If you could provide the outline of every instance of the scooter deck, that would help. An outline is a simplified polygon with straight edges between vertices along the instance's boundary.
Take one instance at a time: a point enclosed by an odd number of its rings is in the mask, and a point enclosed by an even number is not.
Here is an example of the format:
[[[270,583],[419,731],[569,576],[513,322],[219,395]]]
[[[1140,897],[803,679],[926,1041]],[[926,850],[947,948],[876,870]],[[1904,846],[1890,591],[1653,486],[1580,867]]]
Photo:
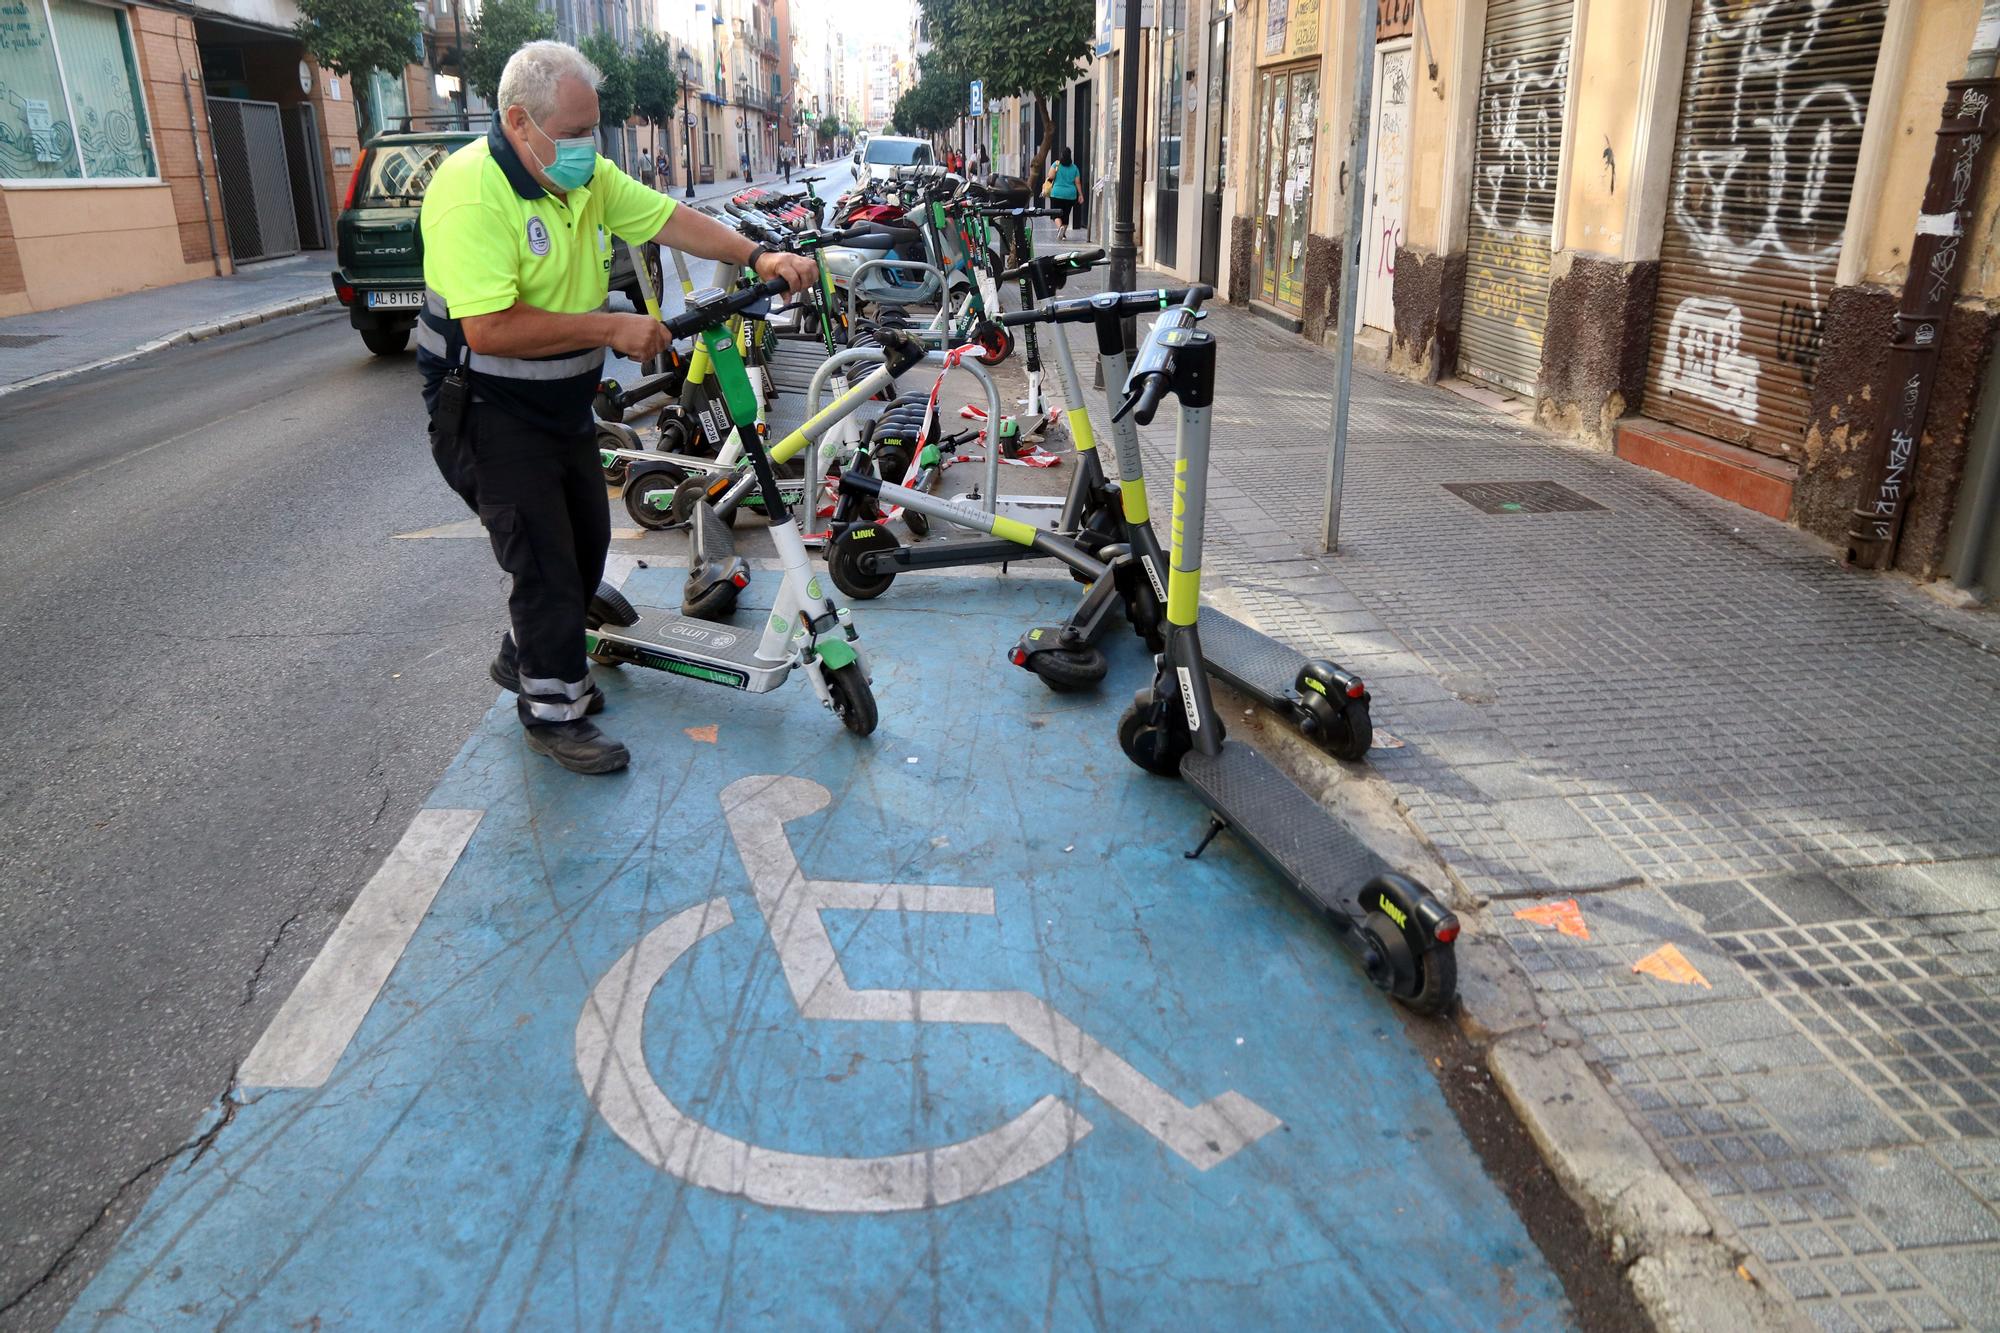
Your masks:
[[[1299,671],[1308,659],[1299,651],[1256,630],[1223,613],[1203,607],[1198,622],[1204,661],[1210,675],[1253,697],[1268,700],[1280,700],[1295,689]]]
[[[693,504],[691,517],[693,548],[699,559],[712,562],[727,562],[736,554],[732,531],[716,512],[713,505],[704,500]]]
[[[639,619],[629,627],[603,626],[597,632],[596,652],[604,658],[757,693],[769,692],[785,680],[790,664],[759,658],[761,631],[689,618],[669,609],[635,606]]]
[[[1353,909],[1359,892],[1371,879],[1391,869],[1349,829],[1252,746],[1239,742],[1226,742],[1215,756],[1192,750],[1181,760],[1180,775],[1195,789],[1203,802],[1286,876],[1302,894],[1326,911],[1344,913]]]

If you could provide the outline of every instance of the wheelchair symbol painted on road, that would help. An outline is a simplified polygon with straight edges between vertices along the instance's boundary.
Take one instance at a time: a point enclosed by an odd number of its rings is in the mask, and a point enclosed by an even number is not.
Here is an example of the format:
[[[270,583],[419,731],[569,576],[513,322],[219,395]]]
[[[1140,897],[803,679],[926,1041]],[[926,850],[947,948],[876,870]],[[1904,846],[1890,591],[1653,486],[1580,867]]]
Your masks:
[[[645,1062],[643,1017],[650,996],[677,960],[700,941],[735,922],[726,898],[716,897],[681,911],[648,933],[601,978],[586,1002],[574,1036],[577,1067],[590,1098],[607,1123],[643,1160],[694,1185],[768,1205],[831,1213],[905,1211],[960,1201],[1027,1177],[1083,1139],[1094,1126],[1064,1099],[1046,1094],[1004,1124],[953,1144],[885,1156],[849,1157],[795,1153],[759,1147],[704,1124],[669,1101]],[[1197,1169],[1212,1168],[1280,1126],[1279,1119],[1233,1090],[1189,1108],[1039,998],[1022,991],[856,990],[850,986],[820,913],[830,909],[994,915],[991,888],[809,880],[799,866],[783,826],[829,805],[832,795],[817,782],[790,776],[756,776],[733,781],[721,794],[725,816],[798,1011],[806,1019],[899,1023],[924,1022],[1003,1026]]]

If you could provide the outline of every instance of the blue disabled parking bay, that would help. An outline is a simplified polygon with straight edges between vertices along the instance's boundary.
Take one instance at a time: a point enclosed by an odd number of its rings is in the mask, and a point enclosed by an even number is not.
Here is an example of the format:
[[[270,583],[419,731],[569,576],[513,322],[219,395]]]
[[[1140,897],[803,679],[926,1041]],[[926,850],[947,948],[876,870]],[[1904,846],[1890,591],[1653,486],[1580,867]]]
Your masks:
[[[460,828],[399,956],[373,955],[357,906],[334,939],[342,985],[375,966],[386,979],[320,1070],[281,1086],[250,1086],[253,1067],[286,1064],[273,1024],[207,1148],[171,1169],[71,1314],[69,1326],[410,1327],[1552,1327],[1572,1322],[1557,1281],[1466,1141],[1402,1023],[1325,930],[1229,836],[1190,862],[1206,816],[1190,792],[1131,766],[1115,741],[1117,715],[1150,670],[1138,640],[1114,630],[1111,678],[1095,694],[1055,695],[1003,657],[1023,627],[1057,621],[1077,595],[1068,578],[907,577],[855,613],[872,660],[882,723],[867,741],[846,734],[801,679],[759,698],[651,672],[602,670],[606,726],[636,757],[618,777],[576,777],[524,749],[508,697],[470,739],[414,825]],[[676,603],[679,573],[641,569],[626,584],[635,602]]]

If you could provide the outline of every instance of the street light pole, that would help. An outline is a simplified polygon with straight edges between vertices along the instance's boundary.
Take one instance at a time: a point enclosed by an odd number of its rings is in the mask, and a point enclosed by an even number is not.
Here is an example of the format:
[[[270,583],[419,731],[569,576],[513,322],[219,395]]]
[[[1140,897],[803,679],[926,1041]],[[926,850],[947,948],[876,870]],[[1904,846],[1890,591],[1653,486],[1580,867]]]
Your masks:
[[[1353,354],[1363,253],[1366,247],[1362,233],[1366,211],[1373,74],[1376,50],[1377,0],[1361,0],[1356,38],[1348,153],[1349,185],[1343,253],[1334,404],[1329,451],[1322,546],[1329,553],[1338,553],[1352,389]]]
[[[1128,291],[1137,287],[1134,212],[1135,192],[1133,178],[1136,167],[1136,140],[1139,128],[1141,0],[1124,0],[1123,46],[1120,57],[1121,95],[1117,185],[1108,280],[1111,291]],[[1133,345],[1133,320],[1126,319],[1126,345]]]
[[[695,196],[695,174],[691,143],[693,119],[690,108],[690,98],[693,63],[684,49],[678,61],[681,72],[681,88],[683,99],[683,115],[685,178],[685,197],[691,201]]]

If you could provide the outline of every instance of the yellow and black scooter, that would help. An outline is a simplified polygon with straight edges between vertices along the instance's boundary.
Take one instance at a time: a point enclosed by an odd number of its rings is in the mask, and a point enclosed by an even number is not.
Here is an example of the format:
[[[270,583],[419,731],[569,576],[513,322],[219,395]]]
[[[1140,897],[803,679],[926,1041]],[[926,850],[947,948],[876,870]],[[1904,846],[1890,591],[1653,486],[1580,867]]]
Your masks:
[[[1212,813],[1210,829],[1188,857],[1197,857],[1221,831],[1230,829],[1277,871],[1335,930],[1360,961],[1370,981],[1416,1012],[1435,1015],[1449,1007],[1457,991],[1454,946],[1460,925],[1449,909],[1412,878],[1394,871],[1347,827],[1260,752],[1240,741],[1229,742],[1211,698],[1199,630],[1199,595],[1216,353],[1214,336],[1196,326],[1201,288],[1186,301],[1162,314],[1133,364],[1117,419],[1129,414],[1143,426],[1170,394],[1179,402],[1164,640],[1152,685],[1138,692],[1119,723],[1118,740],[1127,757],[1148,772],[1185,779]]]

